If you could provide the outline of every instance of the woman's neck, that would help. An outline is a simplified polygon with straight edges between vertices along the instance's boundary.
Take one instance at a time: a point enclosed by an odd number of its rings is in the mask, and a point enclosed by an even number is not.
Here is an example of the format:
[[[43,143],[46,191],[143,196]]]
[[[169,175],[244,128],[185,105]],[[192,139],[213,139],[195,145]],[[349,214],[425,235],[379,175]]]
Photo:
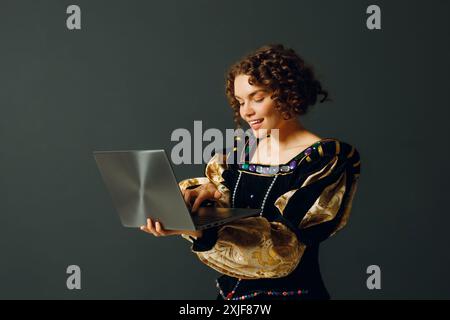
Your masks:
[[[270,135],[259,143],[255,153],[252,158],[252,162],[267,164],[277,164],[284,163],[297,153],[297,151],[303,149],[298,147],[309,143],[307,142],[312,138],[308,137],[308,132],[298,120],[285,121],[277,130],[271,130]]]
[[[270,131],[270,136],[267,142],[273,147],[282,150],[297,146],[299,145],[299,140],[301,140],[304,136],[307,130],[305,128],[296,118],[292,120],[288,120],[284,122],[282,126],[275,131]]]

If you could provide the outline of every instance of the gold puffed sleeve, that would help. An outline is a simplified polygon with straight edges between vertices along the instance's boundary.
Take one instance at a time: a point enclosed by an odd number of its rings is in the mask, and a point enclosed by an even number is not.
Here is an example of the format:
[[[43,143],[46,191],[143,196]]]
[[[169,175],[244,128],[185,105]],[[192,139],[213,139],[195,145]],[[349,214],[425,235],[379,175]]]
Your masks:
[[[353,146],[336,140],[334,148],[335,153],[328,156],[325,164],[318,170],[307,176],[299,187],[289,191],[282,195],[275,201],[275,205],[283,217],[292,221],[302,231],[303,237],[303,242],[319,242],[334,235],[346,225],[348,221],[352,207],[353,201],[359,181],[360,173],[360,159],[358,151]],[[304,215],[298,215],[297,209],[300,203],[306,203],[310,204]],[[307,189],[311,193],[315,192],[317,196],[309,197]]]
[[[298,177],[298,187],[292,189],[277,198],[274,205],[279,212],[279,219],[269,222],[265,217],[252,217],[241,219],[223,226],[218,230],[216,242],[211,249],[199,251],[194,251],[200,260],[205,264],[223,274],[243,279],[274,278],[284,277],[293,271],[298,265],[307,246],[315,242],[321,241],[334,234],[346,224],[350,211],[359,175],[359,155],[353,147],[347,144],[341,144],[337,139],[334,148],[326,151],[319,147],[320,151],[307,157],[303,166],[305,173]]]
[[[266,218],[260,217],[251,217],[241,219],[223,226],[218,232],[218,239],[212,250],[195,252],[200,260],[207,265],[221,273],[231,276],[243,279],[276,278],[286,276],[296,268],[305,249],[304,245],[298,242],[296,235],[283,224],[279,222],[269,222]]]

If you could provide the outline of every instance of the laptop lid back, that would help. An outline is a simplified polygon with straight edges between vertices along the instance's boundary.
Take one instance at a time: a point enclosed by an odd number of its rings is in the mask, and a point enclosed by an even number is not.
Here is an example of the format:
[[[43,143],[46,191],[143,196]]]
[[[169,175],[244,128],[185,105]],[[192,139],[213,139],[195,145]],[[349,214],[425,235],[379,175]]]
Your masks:
[[[138,227],[145,224],[148,217],[161,220],[165,229],[184,230],[195,230],[190,214],[186,206],[168,158],[164,150],[133,150],[131,151],[95,151],[94,156],[103,179],[112,198],[113,203],[119,214],[122,224],[127,227]]]

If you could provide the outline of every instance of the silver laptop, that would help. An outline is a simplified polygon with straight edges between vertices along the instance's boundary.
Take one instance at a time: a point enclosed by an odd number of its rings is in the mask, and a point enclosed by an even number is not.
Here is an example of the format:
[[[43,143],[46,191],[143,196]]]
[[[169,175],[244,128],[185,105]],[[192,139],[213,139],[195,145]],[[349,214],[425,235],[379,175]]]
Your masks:
[[[201,207],[195,212],[191,214],[185,202],[178,184],[170,162],[164,150],[132,150],[128,151],[94,151],[94,156],[104,182],[112,198],[113,204],[118,212],[123,226],[128,227],[139,227],[146,224],[146,218],[158,219],[166,229],[179,230],[201,230],[224,224],[237,219],[252,216],[259,215],[261,209],[239,208],[216,208],[211,206]]]

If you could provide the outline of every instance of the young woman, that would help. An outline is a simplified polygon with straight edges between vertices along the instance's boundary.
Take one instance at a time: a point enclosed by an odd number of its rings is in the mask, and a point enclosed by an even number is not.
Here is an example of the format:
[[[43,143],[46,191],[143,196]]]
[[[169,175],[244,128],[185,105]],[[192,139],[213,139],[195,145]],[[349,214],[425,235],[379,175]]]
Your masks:
[[[216,153],[206,166],[205,177],[184,180],[179,183],[187,204],[192,204],[193,212],[206,200],[213,200],[220,206],[261,209],[260,216],[246,218],[201,232],[165,230],[161,224],[150,219],[141,229],[156,236],[180,235],[192,242],[192,249],[200,261],[223,274],[217,279],[218,299],[330,299],[322,279],[318,260],[320,243],[345,226],[349,217],[360,171],[360,161],[358,151],[351,145],[334,138],[322,138],[306,129],[298,119],[322,96],[321,102],[325,101],[328,96],[314,76],[313,72],[293,50],[278,44],[260,48],[231,67],[227,78],[226,93],[235,114],[235,121],[239,128],[241,119],[248,123],[253,134],[242,151],[235,148]],[[277,135],[270,134],[276,128]]]

